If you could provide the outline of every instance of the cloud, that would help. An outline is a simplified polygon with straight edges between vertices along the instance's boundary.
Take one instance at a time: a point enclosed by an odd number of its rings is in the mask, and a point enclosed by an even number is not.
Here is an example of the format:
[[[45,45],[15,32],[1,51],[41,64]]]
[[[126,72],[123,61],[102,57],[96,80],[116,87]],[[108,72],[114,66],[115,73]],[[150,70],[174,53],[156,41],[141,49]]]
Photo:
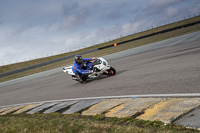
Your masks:
[[[198,0],[196,0],[195,5],[197,6],[193,7],[189,7],[188,12],[189,12],[193,15],[194,14],[198,15],[200,12],[200,1]]]
[[[171,7],[176,4],[178,3],[181,4],[179,3],[184,2],[187,0],[150,0],[148,5],[147,6],[145,10],[147,15],[155,15],[163,12],[163,10],[164,12],[166,8]]]
[[[175,16],[178,12],[178,8],[170,7],[168,7],[166,12],[169,17]]]
[[[126,24],[122,26],[122,33],[125,34],[133,34],[135,32],[141,31],[144,27],[145,26],[149,24],[145,21],[134,21],[136,22],[131,22]]]
[[[150,0],[149,4],[149,8],[150,7],[154,8],[152,7],[157,8],[164,8],[171,5],[175,4],[182,1],[183,0]]]
[[[59,29],[65,29],[69,30],[76,29],[83,25],[84,25],[84,24],[87,19],[89,15],[89,12],[86,10],[88,9],[84,10],[83,10],[79,12],[76,14],[64,17],[59,27]]]
[[[79,3],[75,2],[67,2],[69,3],[64,3],[62,7],[62,12],[63,10],[64,15],[67,15],[71,13],[75,10],[79,8],[80,8]]]
[[[89,16],[90,12],[88,8],[80,8],[79,4],[76,2],[72,3],[67,3],[63,4],[62,10],[64,14],[64,17],[61,22],[59,26],[59,30],[71,30],[76,29],[85,24],[85,22]]]
[[[95,32],[96,37],[102,38],[100,39],[103,40],[101,39],[105,40],[110,39],[112,38],[115,38],[117,34],[119,36],[120,33],[121,35],[122,31],[122,26],[120,24],[116,24],[111,27],[103,27],[99,29]]]
[[[108,19],[114,20],[120,17],[120,13],[119,10],[113,10],[109,12],[106,14],[106,15]]]
[[[4,1],[4,2],[0,4],[0,15],[5,22],[9,24],[21,24],[19,25],[33,23],[37,24],[42,22],[45,23],[51,19],[52,16],[54,19],[57,18],[57,13],[61,12],[60,11],[60,2],[51,1],[49,0],[47,4],[44,0],[39,1],[25,0],[20,0],[20,2],[15,0],[10,0],[12,1]]]
[[[130,22],[126,24],[122,25],[118,24],[114,25],[111,27],[103,27],[99,29],[96,29],[96,31],[88,32],[83,32],[79,34],[81,35],[72,35],[67,38],[65,42],[65,46],[71,49],[75,49],[78,46],[82,47],[85,46],[83,45],[88,46],[100,43],[111,40],[119,38],[122,35],[128,35],[141,30],[145,23],[145,21],[138,21],[134,22]]]
[[[4,22],[1,18],[0,16],[0,25],[4,23]]]

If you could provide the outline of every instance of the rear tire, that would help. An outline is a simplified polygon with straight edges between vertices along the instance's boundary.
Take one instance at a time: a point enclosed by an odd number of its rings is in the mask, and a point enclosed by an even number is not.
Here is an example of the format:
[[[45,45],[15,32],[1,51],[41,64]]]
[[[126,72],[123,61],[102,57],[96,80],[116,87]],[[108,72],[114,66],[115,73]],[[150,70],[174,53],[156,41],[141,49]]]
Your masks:
[[[77,80],[81,83],[83,83],[87,80],[87,76],[83,76],[79,74],[78,77],[79,79]]]
[[[87,79],[87,77],[83,77],[80,79],[80,83],[84,83]]]

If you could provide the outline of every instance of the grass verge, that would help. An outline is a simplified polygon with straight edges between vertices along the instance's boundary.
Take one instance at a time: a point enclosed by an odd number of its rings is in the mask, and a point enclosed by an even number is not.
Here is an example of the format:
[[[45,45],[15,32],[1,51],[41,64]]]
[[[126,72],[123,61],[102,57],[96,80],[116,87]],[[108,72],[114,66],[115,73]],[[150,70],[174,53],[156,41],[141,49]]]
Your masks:
[[[150,133],[152,132],[167,133],[175,133],[173,132],[180,133],[178,132],[183,133],[194,132],[199,133],[199,131],[194,129],[188,129],[184,127],[180,126],[170,125],[164,125],[164,123],[157,121],[148,121],[138,120],[134,118],[130,117],[124,118],[107,118],[103,116],[105,115],[87,116],[81,116],[81,115],[76,113],[76,114],[65,115],[58,113],[52,113],[48,114],[39,114],[29,115],[25,114],[0,116],[0,132],[3,133],[14,133],[18,132],[23,133],[48,132],[59,132],[76,133],[80,132],[87,133],[93,132],[98,133],[136,133],[140,132],[142,133],[146,132]]]
[[[193,22],[200,20],[200,16],[198,16],[193,18],[177,22],[163,26],[162,26],[149,30],[135,34],[124,37],[108,42],[92,46],[93,47],[86,48],[76,51],[58,55],[30,61],[19,63],[4,66],[0,66],[0,73],[1,73],[22,68],[40,63],[51,60],[56,59],[70,55],[97,48],[124,41],[139,37],[139,36],[143,36],[148,34],[160,31],[177,26]],[[199,24],[188,27],[184,28],[183,28],[173,31],[161,34],[146,38],[131,42],[114,47],[113,47],[106,49],[83,55],[85,57],[98,57],[109,54],[113,53],[132,48],[163,40],[167,39],[186,34],[193,32],[200,31],[200,26]],[[40,72],[59,67],[70,64],[72,64],[74,58],[70,58],[72,59],[69,59],[58,62],[33,69],[19,73],[0,78],[0,82],[2,82],[13,79],[29,75]]]

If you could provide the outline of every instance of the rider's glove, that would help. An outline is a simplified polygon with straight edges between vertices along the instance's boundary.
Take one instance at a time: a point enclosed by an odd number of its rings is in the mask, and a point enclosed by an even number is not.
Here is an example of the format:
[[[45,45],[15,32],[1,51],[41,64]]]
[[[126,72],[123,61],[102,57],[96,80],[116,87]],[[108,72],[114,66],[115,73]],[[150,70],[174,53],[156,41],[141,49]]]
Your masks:
[[[92,74],[93,72],[93,70],[89,70],[89,73]]]
[[[91,59],[96,60],[99,58],[95,57]]]

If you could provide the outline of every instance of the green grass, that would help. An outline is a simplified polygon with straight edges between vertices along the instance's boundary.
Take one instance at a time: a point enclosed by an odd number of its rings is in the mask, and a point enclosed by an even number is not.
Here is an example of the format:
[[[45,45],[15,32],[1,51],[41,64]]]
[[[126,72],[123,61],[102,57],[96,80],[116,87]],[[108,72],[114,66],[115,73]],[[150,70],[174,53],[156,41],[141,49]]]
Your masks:
[[[41,63],[47,61],[60,58],[63,57],[74,54],[89,50],[96,48],[98,48],[116,43],[122,42],[123,41],[128,40],[142,36],[155,32],[161,31],[167,29],[177,26],[193,22],[200,20],[200,15],[196,17],[192,18],[170,24],[152,29],[142,32],[124,37],[114,40],[104,43],[96,45],[76,51],[53,56],[24,62],[20,63],[12,64],[4,66],[0,66],[0,73],[1,73],[22,68],[33,65]],[[106,49],[83,55],[83,57],[98,57],[109,54],[113,53],[132,48],[140,46],[159,41],[163,40],[182,35],[197,31],[200,31],[200,24],[192,26],[185,28],[184,28],[169,32],[146,38],[124,44]],[[29,75],[47,70],[63,66],[70,64],[72,64],[74,58],[70,58],[72,59],[69,59],[58,62],[48,65],[26,71],[19,73],[0,78],[0,82],[2,82],[13,79]]]
[[[28,115],[24,114],[14,115],[10,115],[0,116],[0,132],[3,133],[18,133],[16,132],[25,133],[45,132],[49,133],[52,132],[60,133],[58,132],[75,133],[81,132],[84,133],[139,133],[137,132],[142,133],[146,132],[151,133],[155,132],[164,133],[185,133],[194,132],[199,133],[199,131],[194,129],[188,129],[184,127],[172,125],[164,125],[164,123],[157,121],[148,121],[138,120],[134,118],[129,117],[125,118],[107,118],[103,116],[105,115],[87,116],[82,116],[78,114],[65,115],[58,113],[53,113],[49,114],[40,114]]]

